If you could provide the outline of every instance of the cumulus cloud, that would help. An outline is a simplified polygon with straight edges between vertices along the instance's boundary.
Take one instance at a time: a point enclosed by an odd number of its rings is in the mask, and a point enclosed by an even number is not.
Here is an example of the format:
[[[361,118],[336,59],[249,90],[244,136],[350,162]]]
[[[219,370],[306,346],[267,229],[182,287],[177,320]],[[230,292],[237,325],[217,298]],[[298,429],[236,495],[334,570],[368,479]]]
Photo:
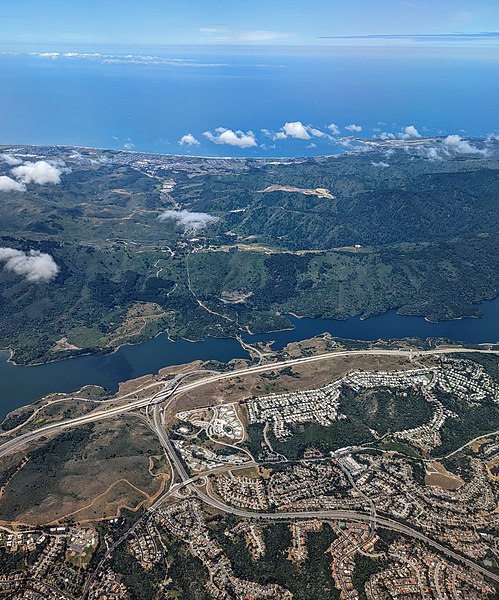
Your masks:
[[[234,131],[230,129],[219,127],[214,132],[208,131],[204,132],[203,134],[207,139],[216,144],[226,144],[241,148],[248,148],[257,146],[256,138],[252,131],[244,132],[240,130]]]
[[[380,168],[386,168],[390,167],[389,163],[383,161],[377,162],[372,161],[371,164],[372,166]]]
[[[469,154],[484,153],[478,149],[458,135],[449,135],[442,142],[445,147],[455,153],[460,154]]]
[[[330,136],[322,130],[312,126],[303,124],[301,121],[295,121],[293,122],[287,122],[281,127],[279,131],[275,132],[268,129],[262,129],[262,133],[267,136],[272,138],[274,140],[283,140],[289,138],[304,140],[309,140],[314,137],[317,138],[330,138]]]
[[[308,130],[312,136],[317,137],[325,137],[326,135],[323,131],[313,127],[309,127]]]
[[[198,146],[201,144],[200,143],[191,132],[187,134],[183,135],[180,139],[178,143],[181,145],[194,146]]]
[[[22,183],[15,180],[7,176],[0,176],[0,192],[9,192],[14,191],[19,192],[23,192],[26,190],[26,186]]]
[[[418,155],[428,160],[433,161],[443,160],[443,158],[436,147],[424,147],[418,150]]]
[[[2,153],[1,155],[0,153],[0,161],[5,162],[7,165],[12,166],[21,165],[22,161],[14,156],[6,153]]]
[[[362,126],[355,124],[350,124],[346,126],[345,125],[345,129],[351,132],[355,132],[357,133],[362,131]]]
[[[52,163],[42,160],[41,161],[31,162],[27,162],[12,169],[13,174],[22,184],[33,183],[41,185],[48,184],[59,184],[61,180],[62,168],[63,164],[57,163]]]
[[[261,131],[264,135],[273,139],[274,139],[275,135],[272,131],[267,128],[262,128]]]
[[[339,135],[341,131],[340,129],[336,124],[332,123],[328,125],[327,128],[331,133],[333,135]]]
[[[309,140],[311,136],[309,132],[310,127],[305,126],[300,120],[295,122],[286,122],[282,128],[282,132],[288,137],[305,140]]]
[[[0,247],[0,261],[4,263],[6,269],[14,273],[23,277],[28,281],[34,283],[40,283],[49,282],[57,276],[59,269],[51,255],[34,250],[26,252],[7,247]]]
[[[454,134],[439,140],[431,141],[431,145],[411,146],[405,146],[405,151],[411,155],[418,156],[427,160],[436,161],[449,159],[457,155],[465,155],[478,154],[487,155],[488,151],[487,148],[480,149],[476,147],[469,142],[458,135]]]
[[[400,137],[403,139],[417,139],[422,137],[414,125],[410,125],[405,127]]]
[[[356,146],[350,139],[342,138],[335,141],[335,144],[344,148],[347,150],[351,150],[355,148]]]
[[[217,221],[218,221],[218,217],[216,217],[207,213],[195,212],[191,212],[187,210],[177,210],[167,209],[157,217],[161,221],[170,220],[174,220],[183,227],[186,233],[196,233],[208,225]]]

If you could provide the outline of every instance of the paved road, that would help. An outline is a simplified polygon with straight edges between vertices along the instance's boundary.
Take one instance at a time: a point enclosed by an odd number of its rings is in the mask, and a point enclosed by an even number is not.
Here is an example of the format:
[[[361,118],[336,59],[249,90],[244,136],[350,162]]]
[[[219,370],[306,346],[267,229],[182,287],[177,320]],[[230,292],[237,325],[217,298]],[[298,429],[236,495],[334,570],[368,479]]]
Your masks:
[[[149,397],[131,402],[125,405],[48,425],[34,431],[19,436],[0,446],[0,458],[43,436],[87,423],[105,419],[154,403],[153,420],[160,442],[170,458],[182,480],[183,484],[187,487],[204,502],[221,511],[248,518],[272,521],[316,518],[321,519],[350,519],[368,523],[372,523],[372,515],[346,510],[267,513],[256,513],[231,507],[207,495],[198,487],[191,483],[191,479],[167,435],[163,426],[159,404],[165,400],[171,398],[175,393],[182,394],[208,384],[231,378],[279,369],[289,366],[318,362],[341,356],[371,355],[376,356],[426,356],[462,352],[475,352],[499,354],[499,351],[456,348],[439,348],[430,351],[398,350],[368,350],[342,351],[254,366],[240,370],[222,373],[181,385],[181,380],[190,374],[184,374],[167,383],[164,389]],[[405,524],[377,515],[377,522],[381,527],[388,528],[423,542],[464,565],[499,583],[499,577],[478,564],[444,546]],[[164,497],[157,500],[155,506],[159,505]],[[153,385],[149,384],[136,393]]]
[[[182,374],[166,382],[163,389],[145,398],[139,400],[135,400],[124,405],[97,411],[87,415],[50,424],[20,435],[0,445],[0,458],[8,454],[16,451],[21,447],[44,436],[61,432],[64,430],[80,426],[89,423],[107,419],[155,403],[160,403],[171,397],[177,390],[180,386],[180,382],[187,377],[200,373],[205,374],[211,371],[193,371],[188,373]],[[158,381],[154,384],[150,384],[142,388],[124,396],[117,398],[116,401],[136,394],[139,392],[152,387],[157,387]]]
[[[225,504],[208,496],[195,485],[187,485],[202,501],[223,512],[233,514],[240,517],[270,521],[290,521],[298,519],[313,519],[326,520],[330,519],[341,520],[352,520],[372,524],[372,515],[348,510],[332,510],[297,512],[259,513],[238,509]],[[376,520],[378,526],[395,531],[423,542],[452,559],[461,563],[469,568],[479,572],[486,577],[499,583],[499,576],[464,556],[440,544],[417,530],[390,518],[381,516],[377,513]]]
[[[499,435],[499,430],[491,432],[477,437],[465,443],[461,446],[455,450],[451,452],[445,456],[436,458],[433,460],[443,460],[448,458],[458,453],[467,447],[473,444],[478,441]]]
[[[372,529],[374,518],[377,525],[400,533],[423,542],[449,557],[493,580],[499,584],[499,576],[464,556],[440,544],[419,531],[385,516],[373,515],[372,507],[369,514],[348,510],[336,510],[268,513],[243,510],[228,505],[202,491],[199,487],[192,483],[192,479],[185,468],[161,423],[159,406],[154,407],[154,422],[161,444],[169,456],[185,486],[203,502],[223,512],[246,518],[274,521],[287,521],[299,519],[309,519],[314,518],[322,520],[332,519],[355,520],[368,523]],[[161,504],[161,499],[157,499],[157,505]]]
[[[324,361],[332,358],[367,355],[374,356],[399,356],[410,357],[438,355],[459,352],[474,352],[494,354],[499,354],[499,350],[478,350],[463,348],[439,348],[429,351],[399,350],[385,350],[381,349],[342,351],[327,353],[314,356],[291,359],[279,362],[253,366],[229,372],[220,373],[183,385],[172,383],[195,373],[206,373],[207,371],[198,371],[181,375],[165,384],[165,389],[148,397],[130,402],[124,405],[95,412],[87,415],[50,424],[21,435],[0,445],[0,458],[8,454],[16,451],[23,446],[44,436],[88,423],[107,419],[146,406],[152,402],[160,402],[168,398],[175,392],[182,394],[193,390],[198,387],[219,381],[268,371],[281,369],[286,367]],[[157,386],[157,381],[116,399],[118,401],[143,391]]]

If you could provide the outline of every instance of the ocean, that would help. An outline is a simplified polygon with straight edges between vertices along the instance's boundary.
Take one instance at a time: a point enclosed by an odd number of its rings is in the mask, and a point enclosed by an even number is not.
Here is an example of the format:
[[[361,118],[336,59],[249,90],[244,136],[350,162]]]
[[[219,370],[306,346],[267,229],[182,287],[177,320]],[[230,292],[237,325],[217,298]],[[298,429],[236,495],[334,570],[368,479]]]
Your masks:
[[[360,48],[337,47],[329,49],[236,50],[232,53],[219,49],[130,49],[76,52],[61,51],[58,55],[7,53],[0,54],[0,144],[74,145],[153,152],[219,156],[306,156],[335,153],[345,148],[336,139],[343,134],[369,138],[388,132],[396,134],[408,125],[414,125],[422,135],[444,135],[452,133],[473,137],[498,132],[499,56],[479,48],[465,50],[444,48]],[[256,143],[245,148],[211,142],[203,133],[209,131],[215,136],[219,127],[252,133]],[[274,139],[285,123],[298,121],[309,128],[303,138]],[[312,128],[323,133],[332,133],[326,127],[333,122],[341,129],[337,137],[312,134]],[[200,145],[179,145],[179,139],[190,132]],[[345,128],[355,124],[357,132]]]

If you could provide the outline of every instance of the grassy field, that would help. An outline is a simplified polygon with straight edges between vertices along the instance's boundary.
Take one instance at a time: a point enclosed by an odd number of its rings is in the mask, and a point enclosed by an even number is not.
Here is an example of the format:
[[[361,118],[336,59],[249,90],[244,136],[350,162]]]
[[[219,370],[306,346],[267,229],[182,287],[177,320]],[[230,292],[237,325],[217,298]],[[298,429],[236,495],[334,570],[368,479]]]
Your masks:
[[[159,443],[150,431],[140,422],[132,417],[126,417],[118,420],[76,428],[40,443],[36,448],[27,451],[25,464],[7,482],[0,497],[0,518],[5,521],[17,521],[29,524],[46,524],[62,519],[78,522],[92,521],[116,515],[123,506],[134,510],[144,503],[148,503],[162,488],[168,476],[168,470],[159,462],[154,470],[149,470],[150,463],[149,458],[162,455]],[[17,464],[22,457],[18,456],[16,461],[5,465],[6,470]]]

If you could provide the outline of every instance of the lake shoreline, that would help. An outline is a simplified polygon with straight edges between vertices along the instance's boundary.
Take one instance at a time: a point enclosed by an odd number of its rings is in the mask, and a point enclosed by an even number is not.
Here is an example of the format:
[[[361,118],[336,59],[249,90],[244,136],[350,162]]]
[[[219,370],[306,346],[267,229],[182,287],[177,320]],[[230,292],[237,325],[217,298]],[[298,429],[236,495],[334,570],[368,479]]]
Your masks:
[[[217,338],[208,336],[202,341],[179,338],[172,342],[168,332],[160,332],[151,338],[131,344],[123,344],[109,351],[79,354],[48,362],[35,365],[16,364],[12,357],[12,349],[7,349],[7,355],[0,356],[0,417],[21,406],[27,405],[51,393],[70,393],[86,385],[97,385],[111,392],[117,390],[120,383],[156,372],[165,367],[188,363],[194,360],[227,362],[233,359],[248,359],[248,352],[237,338]],[[245,328],[240,336],[245,345],[272,344],[272,350],[277,353],[291,343],[309,339],[326,333],[337,339],[364,342],[408,339],[424,341],[443,340],[447,343],[459,343],[477,346],[496,344],[499,340],[499,298],[482,304],[483,314],[481,318],[460,319],[433,324],[421,317],[398,315],[395,310],[365,319],[352,317],[342,320],[303,317],[286,313],[292,327],[263,333],[249,333]]]
[[[162,335],[166,335],[169,342],[174,343],[181,341],[195,344],[205,342],[208,338],[224,340],[237,340],[239,337],[218,337],[208,335],[199,339],[192,339],[182,336],[175,338],[171,338],[168,328],[151,337],[135,342],[126,342],[112,348],[92,349],[82,352],[75,351],[74,353],[69,352],[60,358],[54,358],[50,360],[30,363],[18,362],[14,360],[15,351],[11,348],[0,348],[0,353],[5,352],[10,353],[7,362],[17,367],[32,367],[46,365],[85,356],[110,356],[124,347],[137,346]],[[433,325],[455,321],[460,321],[468,319],[482,319],[484,315],[472,315],[457,317],[435,321],[424,315],[405,315],[398,312],[399,309],[391,309],[379,315],[372,315],[368,316],[358,315],[354,315],[341,319],[332,318],[324,319],[321,317],[311,317],[304,315],[300,315],[291,311],[286,313],[282,313],[283,316],[292,316],[295,320],[312,319],[321,319],[325,321],[332,322],[343,323],[352,318],[357,318],[364,322],[374,318],[382,316],[392,311],[401,317],[412,317],[421,319]],[[257,333],[250,331],[249,327],[239,329],[242,334],[245,332],[252,336],[270,335],[276,333],[296,330],[296,326],[291,323],[291,327],[286,327],[278,329],[273,329]],[[498,296],[491,300],[485,300],[477,306],[487,303],[499,300]],[[494,344],[495,342],[481,342]],[[343,338],[346,339],[355,339],[353,338]],[[406,336],[400,336],[401,339]]]

